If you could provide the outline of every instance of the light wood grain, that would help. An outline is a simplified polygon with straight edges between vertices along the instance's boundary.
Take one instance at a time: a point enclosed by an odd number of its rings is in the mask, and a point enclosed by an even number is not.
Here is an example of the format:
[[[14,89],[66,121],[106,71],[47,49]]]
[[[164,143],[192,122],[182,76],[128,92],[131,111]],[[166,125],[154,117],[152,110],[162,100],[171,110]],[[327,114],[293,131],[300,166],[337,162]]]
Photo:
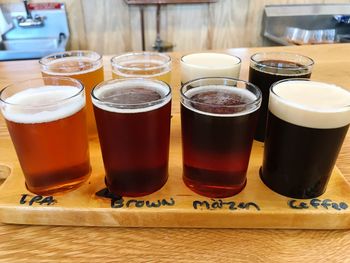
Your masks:
[[[109,262],[237,262],[349,262],[350,234],[348,230],[325,231],[303,230],[261,230],[201,229],[124,228],[82,227],[63,227],[0,225],[0,262],[96,262],[100,261]],[[339,84],[350,89],[350,44],[317,46],[240,49],[226,50],[243,58],[241,77],[247,79],[247,71],[249,63],[249,57],[252,53],[264,51],[280,51],[284,50],[308,55],[317,61],[313,72],[312,79],[325,81]],[[0,86],[13,82],[23,75],[40,75],[36,61],[0,63]],[[337,166],[350,182],[350,138],[348,134],[337,162]],[[173,53],[174,65],[172,88],[174,92],[174,100],[178,99],[179,77],[177,64],[181,53]],[[0,139],[8,137],[3,121],[0,121]],[[1,154],[0,159],[2,163],[8,161],[9,157],[15,154],[12,148],[5,156]],[[106,76],[110,78],[110,69],[107,61],[105,66]],[[173,113],[178,113],[178,106],[174,102]],[[0,140],[0,148],[4,144]]]
[[[188,227],[197,228],[201,227],[214,228],[276,228],[299,229],[350,229],[350,209],[339,211],[331,208],[327,208],[291,209],[287,204],[291,199],[277,194],[268,189],[261,181],[259,177],[259,169],[262,162],[263,144],[258,142],[253,145],[247,177],[247,185],[243,191],[231,198],[215,199],[202,197],[189,190],[182,181],[180,115],[176,113],[171,120],[171,136],[169,164],[169,177],[167,183],[158,191],[148,196],[136,198],[123,198],[124,208],[111,208],[111,199],[96,197],[95,193],[105,188],[104,179],[104,170],[98,140],[94,139],[90,141],[90,151],[92,170],[90,179],[77,189],[67,193],[52,196],[58,202],[51,206],[36,204],[29,207],[28,203],[33,196],[25,187],[24,178],[15,155],[9,163],[5,163],[7,167],[13,167],[12,173],[0,189],[0,222],[20,224],[94,226],[133,227]],[[344,202],[350,205],[350,186],[336,168],[332,175],[326,192],[318,199],[323,200],[328,199],[337,203]],[[176,205],[157,208],[149,208],[145,205],[141,208],[137,208],[134,204],[126,208],[127,201],[136,199],[145,202],[157,202],[164,199],[169,202],[174,201]],[[194,208],[195,200],[202,202],[206,202],[211,205],[215,202],[234,202],[236,211],[229,210],[227,205],[223,205],[223,209],[206,209],[205,205]],[[259,211],[253,207],[248,210],[239,208],[238,203],[248,203],[253,202],[259,207]],[[10,140],[3,140],[3,153],[12,146]],[[19,204],[23,194],[29,195],[26,204]],[[1,165],[0,167],[0,180],[1,178]],[[177,105],[179,101],[174,101]]]

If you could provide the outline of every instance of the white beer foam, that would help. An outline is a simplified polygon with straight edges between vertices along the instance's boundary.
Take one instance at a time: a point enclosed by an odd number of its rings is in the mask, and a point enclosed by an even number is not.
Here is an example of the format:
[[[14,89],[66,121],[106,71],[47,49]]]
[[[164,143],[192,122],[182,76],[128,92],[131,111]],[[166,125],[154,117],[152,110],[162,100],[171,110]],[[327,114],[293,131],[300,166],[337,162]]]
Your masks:
[[[79,75],[91,72],[96,70],[102,67],[103,65],[102,63],[98,63],[97,64],[96,59],[93,58],[76,56],[77,57],[69,57],[59,58],[51,61],[46,64],[47,70],[43,69],[42,70],[43,73],[51,75],[60,76],[70,76]],[[70,72],[69,71],[65,72],[58,72],[55,70],[51,70],[50,67],[52,67],[56,64],[66,63],[73,62],[88,62],[92,63],[92,66],[85,70],[81,70]],[[63,65],[59,67],[65,68],[63,67],[68,67],[76,68],[73,66],[65,66]],[[96,63],[96,65],[93,64]]]
[[[206,77],[225,77],[238,78],[240,70],[241,63],[239,58],[231,55],[219,53],[195,53],[183,57],[181,63],[181,82],[184,83],[194,79]]]
[[[117,82],[108,84],[108,83],[97,89],[93,91],[95,97],[92,96],[92,101],[95,106],[103,110],[111,112],[120,113],[138,113],[150,111],[157,109],[167,104],[171,99],[171,95],[166,97],[169,91],[168,86],[164,86],[163,84],[151,81],[144,79],[129,79],[126,81]],[[101,101],[95,98],[99,98],[105,93],[115,89],[119,89],[136,88],[134,87],[148,88],[151,90],[157,91],[161,96],[160,102],[154,101],[144,103],[134,104],[125,104]],[[139,108],[138,109],[137,105],[144,106]],[[129,108],[134,107],[136,108]]]
[[[5,118],[10,121],[29,124],[50,122],[68,117],[81,110],[85,105],[85,97],[81,94],[77,95],[81,89],[73,86],[48,86],[50,85],[36,88],[31,88],[17,93],[7,98],[3,104],[2,111]]]
[[[269,106],[269,110],[277,117],[285,121],[297,125],[312,128],[325,129],[342,127],[350,123],[350,92],[335,85],[312,81],[300,80],[281,82],[273,87],[273,92],[270,91]]]
[[[193,88],[188,90],[183,94],[188,98],[190,98],[195,95],[204,92],[219,91],[226,92],[239,95],[248,99],[249,101],[254,102],[257,98],[257,96],[248,90],[241,88],[236,88],[220,85],[209,85],[205,86],[201,86],[197,88]],[[220,114],[203,111],[197,109],[192,106],[190,99],[186,99],[182,101],[182,105],[191,110],[200,114],[211,116],[224,117],[229,117],[246,115],[260,108],[255,105],[247,106],[247,109],[236,113],[228,114]],[[233,107],[240,107],[240,105],[230,106]],[[225,107],[231,107],[229,106],[222,106]],[[194,102],[200,104],[200,102]]]

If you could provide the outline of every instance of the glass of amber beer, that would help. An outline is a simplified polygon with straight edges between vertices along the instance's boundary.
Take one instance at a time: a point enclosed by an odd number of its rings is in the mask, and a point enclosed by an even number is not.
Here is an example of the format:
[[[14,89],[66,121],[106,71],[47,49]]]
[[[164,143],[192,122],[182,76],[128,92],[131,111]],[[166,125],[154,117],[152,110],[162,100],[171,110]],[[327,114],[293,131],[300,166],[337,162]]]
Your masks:
[[[134,53],[128,53],[117,56],[115,56],[111,59],[112,71],[112,75],[113,79],[124,78],[148,78],[160,80],[170,84],[171,76],[171,57],[166,54],[162,53],[152,52],[136,52]]]
[[[90,136],[96,135],[97,134],[93,111],[90,94],[92,90],[96,85],[104,80],[103,65],[102,57],[98,53],[91,51],[84,51],[79,50],[75,51],[68,51],[49,55],[43,58],[39,61],[43,77],[48,76],[62,76],[71,77],[82,82],[86,91],[86,104],[88,132]]]
[[[188,187],[195,192],[208,197],[228,197],[238,193],[246,186],[246,176],[257,118],[261,100],[261,91],[255,86],[242,80],[225,78],[205,78],[187,82],[181,89],[181,115],[183,162],[183,180]]]
[[[87,134],[86,129],[85,102],[85,91],[81,83],[75,79],[67,78],[46,77],[19,82],[5,87],[0,93],[0,105],[22,169],[28,190],[36,194],[45,195],[76,188],[90,177],[90,165]]]
[[[159,189],[166,183],[168,176],[169,141],[170,133],[171,95],[170,86],[161,80],[137,79],[118,79],[104,82],[93,88],[92,97],[106,175],[105,182],[110,192],[119,196],[141,196],[149,194]]]
[[[181,58],[181,83],[183,84],[191,80],[200,78],[213,77],[218,77],[239,78],[241,63],[241,59],[238,57],[233,55],[221,53],[195,53],[186,55]]]
[[[290,79],[277,82],[271,86],[270,93],[268,119],[266,132],[263,165],[260,172],[261,178],[266,185],[277,193],[294,198],[314,198],[324,193],[350,123],[350,92],[335,85],[300,79]]]

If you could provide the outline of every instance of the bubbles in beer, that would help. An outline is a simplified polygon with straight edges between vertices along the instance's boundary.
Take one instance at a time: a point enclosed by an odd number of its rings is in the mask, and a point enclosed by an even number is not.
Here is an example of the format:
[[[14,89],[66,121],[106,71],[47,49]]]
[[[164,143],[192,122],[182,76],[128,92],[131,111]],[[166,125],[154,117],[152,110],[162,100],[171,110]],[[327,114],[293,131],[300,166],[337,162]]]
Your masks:
[[[93,58],[85,57],[64,57],[66,58],[62,58],[56,59],[48,63],[45,69],[43,69],[43,72],[47,74],[53,73],[56,75],[64,75],[64,76],[80,74],[90,72],[95,70],[103,65],[99,63],[95,63],[95,61]]]
[[[15,94],[5,99],[5,103],[7,103],[3,108],[3,113],[6,119],[18,123],[40,123],[53,121],[73,115],[84,107],[85,103],[85,98],[82,96],[76,96],[82,89],[72,86],[41,86],[43,87],[30,88]]]
[[[337,86],[329,84],[312,81],[302,80],[291,80],[281,82],[275,85],[270,93],[269,110],[279,118],[293,124],[306,127],[323,129],[324,128],[337,128],[347,125],[350,121],[350,92]]]
[[[252,67],[256,70],[275,75],[288,76],[292,74],[294,76],[301,76],[306,74],[310,74],[310,69],[306,66],[292,61],[278,60],[262,60],[264,61],[260,61],[255,65]]]
[[[252,103],[258,98],[254,94],[249,91],[245,89],[228,87],[224,86],[214,85],[209,86],[204,86],[188,90],[185,94],[188,99],[189,97],[190,102],[185,102],[186,106],[207,113],[229,115],[240,113],[242,114],[246,114],[254,109],[248,105]]]
[[[166,73],[170,70],[170,66],[166,64],[165,63],[165,66],[163,61],[151,60],[142,60],[138,61],[130,61],[120,62],[120,67],[124,68],[120,68],[115,65],[114,66],[115,73],[123,77],[138,77],[142,76],[149,77],[154,77],[165,74]]]
[[[168,103],[171,98],[168,93],[168,86],[164,86],[162,82],[159,83],[142,79],[128,79],[130,80],[106,84],[93,90],[93,104],[98,107],[107,111],[114,112],[119,112],[132,113],[150,111],[159,108]]]
[[[133,88],[128,88],[116,90],[108,90],[104,93],[101,95],[100,99],[103,99],[104,101],[109,102],[121,104],[134,104],[151,102],[157,100],[161,99],[161,96],[157,91],[141,87],[137,87]]]

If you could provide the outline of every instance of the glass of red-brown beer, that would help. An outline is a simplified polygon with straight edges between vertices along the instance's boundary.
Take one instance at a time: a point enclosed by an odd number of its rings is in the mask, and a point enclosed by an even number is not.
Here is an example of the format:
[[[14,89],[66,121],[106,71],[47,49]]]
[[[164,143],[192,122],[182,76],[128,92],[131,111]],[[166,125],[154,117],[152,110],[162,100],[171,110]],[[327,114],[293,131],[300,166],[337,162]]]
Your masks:
[[[258,113],[261,102],[261,92],[257,87],[250,83],[241,80],[230,78],[202,78],[185,83],[181,89],[181,115],[183,162],[183,180],[188,187],[195,192],[208,197],[228,197],[238,193],[246,186],[246,176]]]
[[[350,92],[335,85],[312,81],[305,79],[290,79],[277,82],[270,89],[269,109],[265,142],[263,165],[260,174],[263,181],[269,188],[280,194],[293,198],[314,198],[324,193],[350,123]]]
[[[89,178],[91,169],[90,164],[87,133],[86,128],[85,103],[85,94],[84,87],[79,81],[69,78],[46,77],[19,82],[8,86],[1,90],[0,95],[1,110],[4,117],[20,163],[28,190],[36,194],[45,195],[76,188]]]
[[[171,90],[168,84],[158,80],[131,78],[129,79],[118,79],[102,82],[93,89],[92,98],[106,176],[105,183],[111,193],[120,196],[142,196],[147,195],[159,189],[166,183],[168,176],[168,166],[171,108]]]

